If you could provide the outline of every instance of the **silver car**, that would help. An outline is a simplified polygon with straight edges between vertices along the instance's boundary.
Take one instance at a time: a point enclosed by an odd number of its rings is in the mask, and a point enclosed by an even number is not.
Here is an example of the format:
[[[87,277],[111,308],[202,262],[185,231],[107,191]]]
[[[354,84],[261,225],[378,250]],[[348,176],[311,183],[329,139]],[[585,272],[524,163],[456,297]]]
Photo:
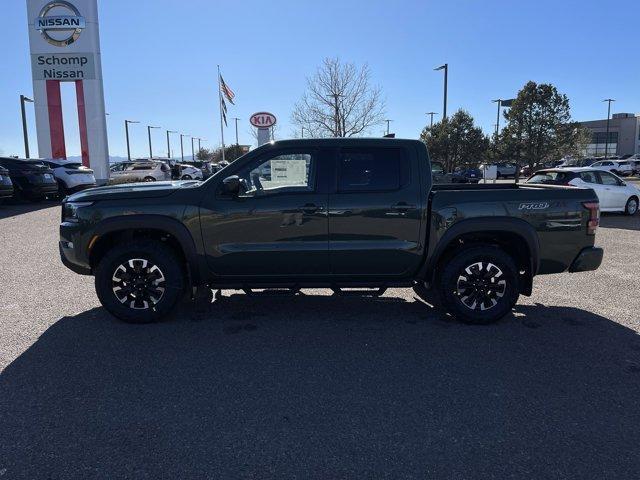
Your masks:
[[[110,176],[112,183],[145,182],[171,180],[171,171],[168,165],[164,162],[150,161],[134,161],[130,162],[123,162],[115,164],[110,167]]]

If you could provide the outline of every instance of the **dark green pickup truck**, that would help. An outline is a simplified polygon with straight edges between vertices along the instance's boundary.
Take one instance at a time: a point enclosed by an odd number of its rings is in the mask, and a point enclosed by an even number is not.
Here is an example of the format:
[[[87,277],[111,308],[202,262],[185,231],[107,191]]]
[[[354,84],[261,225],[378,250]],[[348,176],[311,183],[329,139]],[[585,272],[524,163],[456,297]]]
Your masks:
[[[188,181],[129,184],[91,189],[66,198],[62,207],[60,250],[63,263],[77,273],[94,275],[97,294],[104,307],[118,318],[131,322],[151,322],[167,314],[183,295],[199,286],[228,289],[329,287],[338,293],[347,288],[434,287],[445,310],[462,321],[487,324],[510,312],[520,294],[530,295],[534,275],[595,270],[601,263],[603,250],[593,246],[599,219],[598,199],[592,190],[567,187],[499,185],[432,185],[430,162],[424,144],[414,140],[378,139],[306,139],[274,142],[253,150],[203,182]]]

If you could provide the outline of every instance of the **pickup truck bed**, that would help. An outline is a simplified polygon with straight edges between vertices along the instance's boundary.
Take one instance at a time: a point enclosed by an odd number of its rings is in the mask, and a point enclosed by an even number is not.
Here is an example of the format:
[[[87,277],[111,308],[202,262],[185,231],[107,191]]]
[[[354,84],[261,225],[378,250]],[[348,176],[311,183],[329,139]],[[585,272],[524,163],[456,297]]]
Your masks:
[[[269,143],[249,153],[203,182],[165,182],[123,185],[93,189],[68,197],[63,204],[60,249],[63,263],[79,273],[95,275],[97,295],[108,310],[126,321],[141,322],[158,320],[172,308],[182,290],[201,285],[216,288],[292,287],[377,287],[422,285],[435,288],[446,310],[463,321],[481,323],[494,321],[508,313],[520,294],[530,295],[535,275],[597,269],[603,250],[593,247],[599,214],[596,194],[588,189],[488,184],[432,185],[429,156],[423,143],[413,140],[379,139],[305,139]]]

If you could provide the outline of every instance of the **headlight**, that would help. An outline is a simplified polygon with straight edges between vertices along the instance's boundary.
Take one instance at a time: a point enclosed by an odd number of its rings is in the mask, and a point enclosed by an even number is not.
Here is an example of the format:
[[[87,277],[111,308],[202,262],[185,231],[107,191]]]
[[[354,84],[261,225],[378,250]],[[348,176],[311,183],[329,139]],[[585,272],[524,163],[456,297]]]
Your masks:
[[[74,222],[78,222],[78,209],[89,206],[93,204],[93,202],[65,202],[62,206],[62,221]]]

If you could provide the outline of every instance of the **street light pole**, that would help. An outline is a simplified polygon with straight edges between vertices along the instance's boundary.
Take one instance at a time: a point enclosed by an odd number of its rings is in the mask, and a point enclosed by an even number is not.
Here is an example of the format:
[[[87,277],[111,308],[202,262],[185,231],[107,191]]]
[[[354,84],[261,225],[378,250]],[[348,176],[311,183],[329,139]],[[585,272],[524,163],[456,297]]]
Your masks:
[[[193,142],[196,137],[191,137],[191,144],[192,158],[192,162],[195,162],[194,143]]]
[[[236,143],[237,147],[239,145],[238,134],[238,122],[240,119],[241,118],[234,117],[233,118],[235,122],[235,129]]]
[[[166,132],[167,146],[167,158],[170,159],[171,159],[170,138],[169,135],[171,133],[178,133],[175,131],[171,131],[167,130]]]
[[[386,119],[384,120],[387,124],[387,129],[386,134],[389,135],[390,133],[390,122],[394,121],[390,119]]]
[[[129,135],[128,124],[131,123],[141,123],[138,121],[124,120],[125,126],[126,139],[127,151],[127,157],[130,162],[131,159],[130,150]]]
[[[608,108],[607,119],[606,128],[605,149],[605,159],[608,158],[608,151],[609,135],[610,121],[610,117],[611,103],[615,101],[614,99],[608,98],[609,99],[604,99],[603,102],[608,102]]]
[[[447,119],[447,103],[448,75],[448,63],[445,63],[445,64],[438,67],[433,70],[437,71],[440,70],[444,70],[444,90],[443,111],[443,119]]]
[[[301,127],[301,138],[304,138],[304,127]]]
[[[430,115],[430,128],[434,127],[433,126],[433,119],[434,115],[437,115],[437,112],[428,112],[425,114]]]
[[[152,144],[151,137],[151,133],[150,133],[152,128],[160,128],[162,127],[154,126],[149,126],[148,124],[147,128],[148,130],[148,134],[149,152],[149,156],[150,160],[153,159]]]
[[[183,137],[190,137],[190,135],[182,134],[180,134],[180,141],[181,157],[181,161],[184,162],[184,158],[183,143]]]
[[[496,137],[496,142],[497,140],[499,131],[500,115],[501,104],[502,100],[500,99],[496,99],[491,101],[494,103],[497,103],[498,106],[497,111],[497,118],[495,135]]]
[[[29,148],[27,127],[25,107],[25,102],[33,103],[33,100],[21,94],[20,96],[22,122],[25,152],[25,158],[29,159],[30,157]]]

